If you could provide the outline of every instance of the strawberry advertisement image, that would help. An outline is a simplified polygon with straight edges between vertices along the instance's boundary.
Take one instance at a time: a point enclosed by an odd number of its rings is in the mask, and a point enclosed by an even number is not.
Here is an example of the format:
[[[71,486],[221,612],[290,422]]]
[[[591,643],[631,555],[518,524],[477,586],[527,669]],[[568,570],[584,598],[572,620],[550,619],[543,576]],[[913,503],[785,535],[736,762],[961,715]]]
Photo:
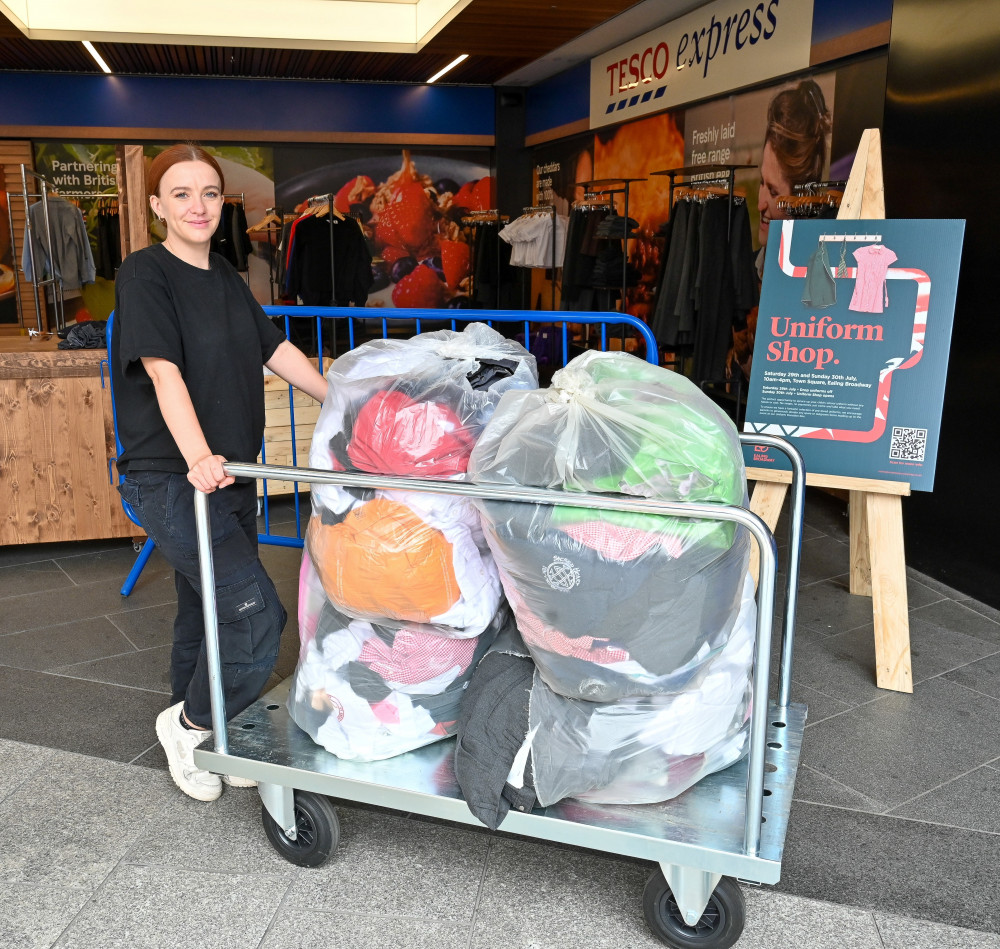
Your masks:
[[[304,146],[275,149],[275,199],[287,212],[304,211],[318,197],[333,195],[332,206],[338,214],[353,217],[359,224],[371,251],[373,280],[366,306],[371,307],[428,308],[459,308],[469,306],[473,260],[472,229],[462,222],[471,212],[493,209],[496,204],[495,178],[490,174],[488,149],[458,149],[432,153],[406,149],[387,149],[372,153],[346,148],[311,148]]]

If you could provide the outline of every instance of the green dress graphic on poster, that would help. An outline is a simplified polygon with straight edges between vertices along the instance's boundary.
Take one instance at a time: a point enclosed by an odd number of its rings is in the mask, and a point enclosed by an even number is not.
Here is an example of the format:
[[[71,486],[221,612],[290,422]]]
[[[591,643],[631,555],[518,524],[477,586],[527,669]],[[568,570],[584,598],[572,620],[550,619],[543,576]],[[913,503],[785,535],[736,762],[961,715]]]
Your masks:
[[[808,472],[911,483],[914,490],[932,490],[964,226],[959,220],[802,220],[784,222],[769,235],[744,431],[789,438],[803,455]],[[786,468],[779,453],[759,447],[744,448],[748,466]],[[826,288],[818,304],[806,290],[819,284]]]

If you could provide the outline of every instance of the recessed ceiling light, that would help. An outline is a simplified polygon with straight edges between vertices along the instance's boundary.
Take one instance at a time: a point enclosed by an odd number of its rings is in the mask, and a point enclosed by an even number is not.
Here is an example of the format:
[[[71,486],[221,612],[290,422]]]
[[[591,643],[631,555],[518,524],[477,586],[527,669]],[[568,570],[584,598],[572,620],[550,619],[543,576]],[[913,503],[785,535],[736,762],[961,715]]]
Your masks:
[[[434,82],[453,68],[468,58],[468,54],[462,54],[453,61],[440,70],[427,80],[428,85],[429,84]]]
[[[81,42],[105,74],[111,74],[112,70],[110,68],[101,56],[96,50],[90,41],[85,40]]]

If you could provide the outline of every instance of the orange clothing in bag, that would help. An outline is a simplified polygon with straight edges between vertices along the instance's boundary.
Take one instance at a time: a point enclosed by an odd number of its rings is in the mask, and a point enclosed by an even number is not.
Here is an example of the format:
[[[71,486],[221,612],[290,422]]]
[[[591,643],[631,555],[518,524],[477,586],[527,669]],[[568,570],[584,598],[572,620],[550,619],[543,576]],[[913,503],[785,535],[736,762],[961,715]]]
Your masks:
[[[343,522],[327,526],[316,516],[310,518],[306,540],[309,553],[327,595],[334,604],[352,613],[366,617],[381,617],[425,623],[448,610],[461,595],[452,560],[452,546],[441,532],[429,526],[405,505],[380,497],[376,497],[349,512]]]

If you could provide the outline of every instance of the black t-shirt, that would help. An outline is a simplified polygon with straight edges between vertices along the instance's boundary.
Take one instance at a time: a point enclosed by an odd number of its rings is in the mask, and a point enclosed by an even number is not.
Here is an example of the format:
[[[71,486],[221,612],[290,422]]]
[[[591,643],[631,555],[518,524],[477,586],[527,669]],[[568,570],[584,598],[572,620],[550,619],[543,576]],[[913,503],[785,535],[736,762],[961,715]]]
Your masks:
[[[285,336],[272,324],[234,268],[221,256],[212,252],[208,271],[187,264],[158,243],[129,255],[120,267],[115,286],[115,315],[112,333],[112,366],[119,437],[124,449],[117,463],[120,471],[141,469],[185,473],[189,469],[160,413],[153,384],[141,363],[141,357],[162,357],[179,367],[210,450],[232,461],[251,462],[258,457],[264,429],[263,363],[269,360]]]

